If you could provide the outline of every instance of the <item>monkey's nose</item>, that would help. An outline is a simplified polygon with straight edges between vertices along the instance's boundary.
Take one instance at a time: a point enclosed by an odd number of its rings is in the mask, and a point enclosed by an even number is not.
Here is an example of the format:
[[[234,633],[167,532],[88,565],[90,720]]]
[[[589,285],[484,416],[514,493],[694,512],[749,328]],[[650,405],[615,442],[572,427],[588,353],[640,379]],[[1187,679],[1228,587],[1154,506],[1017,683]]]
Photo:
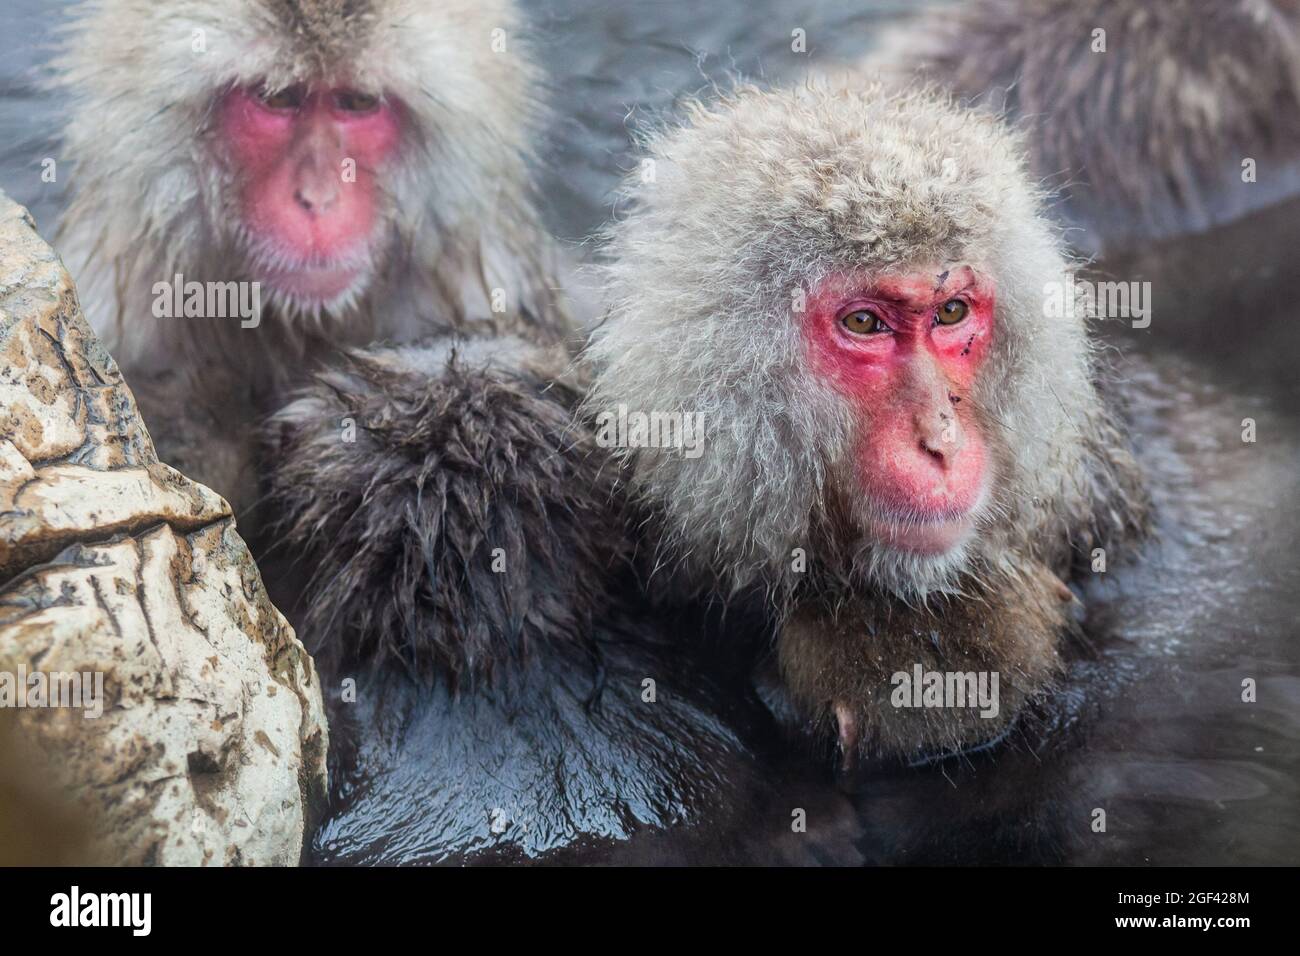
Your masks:
[[[331,184],[323,183],[304,183],[297,188],[294,195],[295,202],[303,209],[309,213],[318,214],[326,212],[334,205],[338,195],[338,189]]]
[[[948,411],[943,411],[936,414],[922,416],[917,422],[918,441],[922,449],[945,464],[949,463],[961,449],[963,442],[963,435],[956,415]]]

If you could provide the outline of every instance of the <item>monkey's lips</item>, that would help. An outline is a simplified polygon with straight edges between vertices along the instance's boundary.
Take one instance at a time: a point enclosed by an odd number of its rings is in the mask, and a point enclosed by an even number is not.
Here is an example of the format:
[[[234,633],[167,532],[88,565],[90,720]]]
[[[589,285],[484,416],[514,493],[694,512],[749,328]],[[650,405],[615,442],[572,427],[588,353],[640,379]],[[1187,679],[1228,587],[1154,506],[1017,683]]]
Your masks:
[[[974,513],[967,513],[963,515],[928,518],[913,516],[897,519],[876,515],[869,519],[869,529],[875,540],[895,549],[921,555],[936,556],[946,554],[961,545],[975,528]]]
[[[991,476],[982,470],[965,481],[949,481],[925,487],[920,495],[891,487],[876,489],[866,496],[867,508],[862,518],[871,537],[876,543],[898,551],[926,557],[941,557],[960,548],[974,532],[990,493]]]
[[[915,501],[904,505],[898,502],[876,500],[866,516],[867,529],[876,542],[896,550],[923,556],[938,557],[949,553],[960,547],[974,531],[988,493],[987,482],[981,482],[973,494],[960,501],[933,502],[924,507]]]
[[[304,304],[326,305],[347,295],[361,280],[365,269],[361,265],[351,262],[331,263],[269,268],[263,271],[261,278],[272,290]]]

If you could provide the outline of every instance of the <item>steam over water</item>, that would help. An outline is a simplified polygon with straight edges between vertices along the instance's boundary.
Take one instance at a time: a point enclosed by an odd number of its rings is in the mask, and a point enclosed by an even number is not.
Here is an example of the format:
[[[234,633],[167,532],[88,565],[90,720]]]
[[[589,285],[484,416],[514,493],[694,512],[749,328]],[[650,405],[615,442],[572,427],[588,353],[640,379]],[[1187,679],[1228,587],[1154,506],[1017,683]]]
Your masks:
[[[1253,250],[1266,248],[1297,214],[1293,209],[1254,216],[1209,238],[1176,246],[1158,263],[1142,251],[1103,264],[1117,278],[1153,280],[1152,328],[1141,332],[1116,324],[1106,334],[1133,422],[1139,458],[1148,470],[1157,511],[1157,535],[1135,555],[1108,555],[1108,570],[1085,586],[1091,653],[1075,666],[1053,733],[1043,740],[1013,740],[1002,750],[909,769],[884,770],[861,781],[851,799],[824,794],[834,829],[818,839],[835,845],[809,849],[787,832],[770,840],[771,861],[957,862],[1034,861],[1128,864],[1296,863],[1300,858],[1300,434],[1296,279],[1260,271]],[[581,257],[590,251],[579,244],[610,215],[613,186],[637,157],[628,132],[669,112],[680,97],[729,83],[733,74],[775,81],[866,52],[879,25],[910,3],[725,0],[709,4],[527,0],[542,58],[551,76],[554,120],[547,126],[541,192],[551,228]],[[31,72],[45,60],[59,6],[50,0],[6,0],[0,7],[0,187],[31,209],[46,237],[53,237],[63,185],[41,183],[41,159],[60,156],[51,142],[61,106],[36,93]],[[747,839],[783,829],[755,807]],[[794,29],[806,30],[808,56],[790,52]],[[1242,681],[1256,681],[1257,703],[1242,702]],[[1242,442],[1243,419],[1254,419],[1257,441]],[[1106,833],[1090,828],[1097,808],[1106,811]]]

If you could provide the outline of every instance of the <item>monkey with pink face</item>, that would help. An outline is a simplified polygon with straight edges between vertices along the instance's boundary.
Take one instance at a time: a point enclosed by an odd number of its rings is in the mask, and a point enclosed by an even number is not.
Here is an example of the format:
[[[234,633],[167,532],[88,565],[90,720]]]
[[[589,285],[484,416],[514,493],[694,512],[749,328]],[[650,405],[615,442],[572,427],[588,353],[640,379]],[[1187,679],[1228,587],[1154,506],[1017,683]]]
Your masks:
[[[1076,602],[1064,579],[1094,548],[1123,549],[1144,527],[1145,500],[1137,470],[1099,388],[1100,374],[1084,308],[1061,309],[1060,295],[1075,295],[1060,237],[1026,173],[1023,144],[991,116],[957,108],[931,92],[901,93],[848,77],[767,93],[750,87],[688,110],[686,122],[649,139],[654,181],[629,186],[629,213],[611,228],[604,274],[611,309],[587,353],[599,372],[587,405],[593,414],[617,404],[646,413],[697,415],[706,426],[702,454],[665,446],[624,450],[634,491],[658,521],[656,566],[674,569],[698,590],[725,595],[763,594],[775,623],[778,710],[819,738],[837,742],[843,758],[959,751],[998,738],[1058,679]],[[983,709],[915,696],[927,675],[998,678],[998,706]]]
[[[74,165],[71,202],[57,239],[89,318],[127,375],[164,459],[228,497],[247,526],[258,494],[254,434],[262,416],[281,407],[321,361],[341,348],[410,343],[433,334],[511,335],[541,348],[563,340],[568,322],[556,292],[554,250],[537,221],[530,195],[531,136],[540,115],[533,98],[535,71],[518,38],[518,16],[506,0],[426,4],[397,0],[240,0],[227,4],[189,0],[160,5],[143,0],[108,0],[75,6],[54,82],[72,101],[63,147]],[[157,303],[186,298],[193,282],[224,292],[226,282],[255,288],[259,315],[175,315]]]

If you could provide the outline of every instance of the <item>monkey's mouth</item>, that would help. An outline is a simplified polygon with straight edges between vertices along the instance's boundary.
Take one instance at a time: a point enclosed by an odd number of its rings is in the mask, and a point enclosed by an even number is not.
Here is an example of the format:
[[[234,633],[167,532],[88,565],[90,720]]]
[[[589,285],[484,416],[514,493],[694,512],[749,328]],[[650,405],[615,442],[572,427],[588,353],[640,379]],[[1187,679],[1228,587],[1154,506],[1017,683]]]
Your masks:
[[[365,272],[363,264],[343,261],[331,263],[301,265],[290,267],[271,267],[262,269],[261,279],[273,291],[301,305],[324,307],[346,298],[362,282]]]
[[[975,523],[972,515],[965,515],[960,517],[935,520],[920,521],[913,519],[894,521],[873,518],[870,524],[871,534],[880,542],[891,548],[920,555],[937,556],[946,554],[960,546],[974,530]]]
[[[912,509],[901,510],[876,504],[866,517],[868,531],[875,541],[888,548],[921,556],[937,557],[949,554],[962,546],[975,531],[986,493],[982,488],[976,499],[969,507],[961,508],[954,507],[935,511]]]
[[[241,234],[248,277],[259,281],[279,304],[290,311],[314,315],[345,308],[363,293],[371,275],[372,253],[369,245],[364,244],[327,256],[289,254],[287,250],[265,238],[246,232]]]

